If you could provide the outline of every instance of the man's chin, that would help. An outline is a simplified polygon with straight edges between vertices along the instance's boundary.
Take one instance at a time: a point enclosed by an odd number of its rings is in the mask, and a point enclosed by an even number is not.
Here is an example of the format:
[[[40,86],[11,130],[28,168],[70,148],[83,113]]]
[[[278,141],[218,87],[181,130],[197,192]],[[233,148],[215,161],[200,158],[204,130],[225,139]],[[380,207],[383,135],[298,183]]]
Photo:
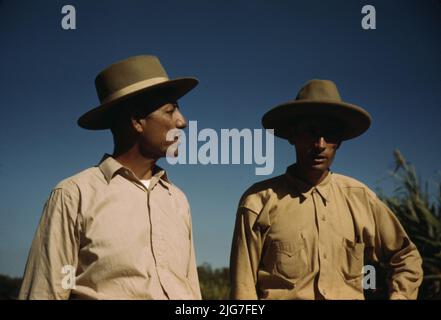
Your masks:
[[[321,172],[329,171],[329,168],[328,164],[311,164],[309,167],[311,170]]]

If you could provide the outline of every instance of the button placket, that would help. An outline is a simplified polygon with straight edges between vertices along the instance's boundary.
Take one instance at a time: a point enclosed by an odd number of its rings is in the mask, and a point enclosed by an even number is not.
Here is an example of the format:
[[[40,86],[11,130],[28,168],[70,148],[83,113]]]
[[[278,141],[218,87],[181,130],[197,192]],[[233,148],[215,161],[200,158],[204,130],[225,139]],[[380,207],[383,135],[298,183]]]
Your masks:
[[[318,232],[318,243],[319,269],[318,289],[325,298],[328,293],[327,288],[329,274],[328,270],[329,266],[329,257],[326,251],[326,241],[330,241],[327,236],[328,230],[326,222],[326,218],[324,210],[326,208],[322,205],[322,200],[321,196],[315,188],[312,193],[313,198],[317,224]]]

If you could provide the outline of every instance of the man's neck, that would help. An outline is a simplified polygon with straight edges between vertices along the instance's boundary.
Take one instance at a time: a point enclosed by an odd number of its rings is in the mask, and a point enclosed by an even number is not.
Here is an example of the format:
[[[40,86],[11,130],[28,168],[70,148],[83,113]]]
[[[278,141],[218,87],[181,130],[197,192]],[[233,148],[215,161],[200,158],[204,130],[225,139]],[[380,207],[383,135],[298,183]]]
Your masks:
[[[131,149],[123,153],[118,153],[116,150],[113,155],[114,159],[116,160],[124,166],[128,168],[135,174],[138,179],[143,180],[147,180],[151,178],[153,174],[153,170],[154,170],[157,159],[150,159],[143,156],[135,150]]]
[[[293,167],[293,173],[301,180],[313,186],[319,185],[327,176],[329,174],[329,170],[322,171],[318,170],[310,170],[303,168],[297,164],[296,163]]]

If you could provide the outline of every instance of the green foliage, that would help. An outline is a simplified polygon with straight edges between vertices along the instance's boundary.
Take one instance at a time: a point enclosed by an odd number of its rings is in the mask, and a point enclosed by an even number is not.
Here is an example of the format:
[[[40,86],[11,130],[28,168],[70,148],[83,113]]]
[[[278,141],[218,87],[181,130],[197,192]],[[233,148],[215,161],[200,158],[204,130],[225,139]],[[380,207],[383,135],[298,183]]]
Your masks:
[[[21,284],[22,279],[20,278],[12,278],[4,275],[0,275],[0,300],[12,300],[17,298]]]
[[[430,200],[427,182],[423,185],[417,175],[414,167],[408,164],[397,149],[394,153],[396,168],[393,174],[395,178],[400,184],[394,195],[390,197],[382,197],[382,199],[391,209],[396,215],[402,224],[408,234],[417,247],[423,259],[424,278],[423,283],[420,289],[419,299],[441,299],[441,183],[438,183],[438,193],[435,198],[435,202]]]
[[[218,300],[229,299],[230,288],[229,273],[229,269],[227,268],[213,269],[209,264],[205,263],[198,267],[198,272],[200,285],[202,294],[202,298],[205,300]]]

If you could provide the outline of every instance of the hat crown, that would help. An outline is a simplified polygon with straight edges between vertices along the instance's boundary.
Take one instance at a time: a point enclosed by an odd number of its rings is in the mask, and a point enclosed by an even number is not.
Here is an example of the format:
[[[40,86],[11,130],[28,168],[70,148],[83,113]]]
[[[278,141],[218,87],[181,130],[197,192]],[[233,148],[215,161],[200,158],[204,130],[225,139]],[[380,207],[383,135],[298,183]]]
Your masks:
[[[295,100],[325,101],[329,101],[340,102],[342,101],[336,85],[335,83],[329,80],[325,80],[313,79],[306,83],[300,90]]]
[[[343,101],[334,82],[329,80],[323,80],[315,79],[307,82],[300,90],[295,100],[277,106],[265,113],[262,119],[263,126],[267,129],[274,129],[275,135],[285,139],[289,139],[291,134],[291,129],[294,123],[303,117],[309,116],[314,117],[318,116],[327,118],[337,120],[340,127],[340,138],[343,140],[351,139],[360,135],[368,129],[371,123],[371,117],[367,111],[356,105]]]
[[[102,103],[115,93],[138,83],[152,80],[152,85],[156,79],[160,79],[164,81],[168,80],[168,76],[157,57],[152,55],[138,55],[118,62],[111,65],[102,71],[96,76],[95,81],[96,90],[100,101]]]

